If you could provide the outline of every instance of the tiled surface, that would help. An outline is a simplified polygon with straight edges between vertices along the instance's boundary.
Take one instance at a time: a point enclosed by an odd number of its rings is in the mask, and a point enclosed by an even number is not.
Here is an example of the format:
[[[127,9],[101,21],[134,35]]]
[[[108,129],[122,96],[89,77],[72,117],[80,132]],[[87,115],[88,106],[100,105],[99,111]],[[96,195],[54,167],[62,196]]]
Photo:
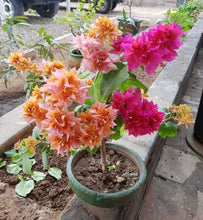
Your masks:
[[[138,220],[157,220],[161,219],[170,220],[180,220],[184,219],[191,220],[199,220],[203,219],[203,158],[202,158],[191,150],[186,142],[187,130],[183,127],[181,127],[178,132],[177,136],[171,138],[167,138],[161,157],[154,175],[153,180],[150,186],[149,191],[146,195],[145,200]],[[203,48],[202,46],[194,67],[194,70],[189,81],[185,94],[182,99],[181,103],[186,103],[195,107],[192,111],[196,114],[198,110],[198,103],[199,103],[203,86],[202,82],[203,76],[203,61]]]

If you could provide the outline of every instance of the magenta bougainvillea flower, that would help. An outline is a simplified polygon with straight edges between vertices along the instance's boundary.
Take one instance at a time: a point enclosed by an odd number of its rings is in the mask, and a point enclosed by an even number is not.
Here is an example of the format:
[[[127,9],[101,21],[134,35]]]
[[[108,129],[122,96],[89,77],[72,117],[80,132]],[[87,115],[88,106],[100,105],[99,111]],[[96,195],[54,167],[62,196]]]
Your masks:
[[[134,38],[130,35],[125,36],[114,40],[113,45],[112,44],[113,50],[110,52],[117,55],[123,53],[124,59],[127,61],[129,70],[132,70],[140,66],[145,66],[145,70],[147,74],[151,75],[161,63],[162,66],[163,61],[171,61],[175,59],[177,55],[176,49],[178,49],[183,43],[178,39],[183,35],[184,31],[181,30],[181,26],[173,22],[173,25],[165,24],[158,24],[158,26],[150,29],[149,32],[143,32],[142,35],[138,36]]]
[[[113,98],[113,108],[118,109],[120,113],[121,118],[125,121],[125,129],[128,130],[130,135],[134,135],[136,137],[140,135],[150,134],[154,132],[155,131],[157,131],[165,115],[165,113],[161,112],[158,111],[158,106],[151,101],[150,103],[147,99],[142,99],[141,93],[140,89],[133,89],[131,86],[128,90],[123,93],[119,92],[118,91],[114,93]]]

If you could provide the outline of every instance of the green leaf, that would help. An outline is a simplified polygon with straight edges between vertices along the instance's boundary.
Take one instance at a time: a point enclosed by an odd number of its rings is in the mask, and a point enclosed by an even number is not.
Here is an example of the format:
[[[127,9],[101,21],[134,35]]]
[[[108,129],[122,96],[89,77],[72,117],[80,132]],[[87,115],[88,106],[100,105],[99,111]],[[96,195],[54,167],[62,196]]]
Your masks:
[[[43,170],[43,171],[47,169],[48,165],[48,163],[46,151],[43,151],[41,154],[42,158]]]
[[[126,131],[124,128],[125,126],[125,121],[120,118],[122,117],[118,116],[116,119],[116,125],[113,129],[114,133],[109,136],[115,140],[117,140],[121,138]]]
[[[17,151],[13,149],[10,150],[3,153],[7,156],[5,157],[12,158],[17,152]]]
[[[40,129],[35,128],[32,133],[32,137],[36,139],[40,139],[39,138],[41,131]]]
[[[54,59],[54,55],[51,53],[49,53],[49,57],[52,62]]]
[[[115,169],[115,165],[111,166],[106,167],[108,168],[108,171],[114,170]]]
[[[19,44],[23,46],[25,45],[24,42],[20,41],[18,41],[18,45]]]
[[[52,176],[58,180],[61,179],[62,175],[62,171],[58,168],[56,167],[52,167],[48,169],[48,173]]]
[[[31,159],[29,159],[28,155],[25,154],[22,161],[22,167],[23,173],[27,174],[31,174],[32,172],[31,171],[33,163]]]
[[[42,51],[43,58],[45,58],[48,52],[49,51],[45,48],[43,48]]]
[[[77,150],[72,150],[71,152],[71,156],[75,156],[77,154]]]
[[[138,80],[134,74],[130,73],[130,78],[127,79],[119,88],[119,89],[122,93],[124,90],[128,90],[132,85],[138,88],[143,89],[145,93],[149,90],[148,89],[143,83]]]
[[[22,164],[22,160],[23,160],[24,153],[20,152],[21,153],[17,153],[12,157],[11,161],[12,159],[12,162],[20,165]]]
[[[160,113],[161,112],[168,113],[168,108],[164,107],[160,107],[162,108],[159,108]]]
[[[31,159],[32,165],[32,166],[36,164],[36,160],[35,159]]]
[[[46,178],[46,174],[42,172],[38,171],[34,171],[31,176],[36,182],[40,181]]]
[[[176,135],[177,131],[177,125],[173,122],[170,121],[162,123],[160,127],[159,128],[158,132],[159,134],[162,138],[166,138],[167,136],[172,137]]]
[[[99,147],[95,146],[94,147],[92,150],[88,147],[85,148],[88,152],[93,154],[97,152],[98,148]]]
[[[94,100],[101,101],[101,95],[100,86],[102,75],[103,74],[99,74],[96,79],[95,82],[94,82],[89,90],[89,91],[91,95],[94,99]]]
[[[27,180],[21,179],[20,183],[17,184],[15,188],[15,192],[20,196],[25,197],[33,190],[35,185],[33,180]]]
[[[123,13],[123,19],[126,20],[126,13],[124,9],[123,10],[122,15]]]
[[[6,166],[8,174],[9,173],[10,174],[17,175],[22,169],[19,165],[15,164],[11,164]]]
[[[122,83],[126,80],[129,75],[128,74],[128,70],[127,66],[121,63],[116,63],[116,65],[118,69],[116,70],[111,71],[107,74],[102,74],[102,77],[100,85],[101,91],[101,96],[104,97],[109,95],[115,92],[117,88],[119,88]]]
[[[38,32],[39,36],[41,36],[45,29],[43,26]]]
[[[7,162],[6,161],[2,161],[1,163],[0,161],[0,168],[4,167],[5,166]]]

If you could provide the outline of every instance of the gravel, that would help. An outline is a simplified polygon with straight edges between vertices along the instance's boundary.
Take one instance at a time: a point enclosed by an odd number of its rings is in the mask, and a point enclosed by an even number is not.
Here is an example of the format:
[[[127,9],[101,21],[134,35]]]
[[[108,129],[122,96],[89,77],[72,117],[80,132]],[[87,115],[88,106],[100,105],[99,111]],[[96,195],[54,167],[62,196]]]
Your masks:
[[[37,33],[32,29],[34,28],[38,30],[43,27],[45,27],[47,32],[47,34],[51,35],[56,38],[66,34],[70,33],[70,28],[66,25],[58,24],[54,23],[54,19],[52,18],[41,18],[39,15],[35,14],[31,14],[25,13],[25,14],[28,18],[27,22],[32,26],[16,27],[14,29],[14,34],[19,34],[23,37],[23,41],[27,43],[28,44],[33,44],[33,43],[38,41]],[[165,12],[167,11],[168,7],[161,6],[151,7],[137,7],[133,6],[131,12],[132,10],[132,17],[136,17],[145,19],[146,20],[142,23],[150,23],[150,26],[156,23],[157,19],[159,19],[163,17]],[[126,5],[122,4],[118,4],[116,8],[110,13],[109,12],[108,17],[117,17],[122,16],[122,13],[123,7],[126,11],[127,16],[129,16],[129,7]],[[61,17],[67,14],[66,10],[65,9],[64,4],[63,2],[60,6],[64,8],[60,10],[56,16],[57,17]],[[0,41],[4,41],[7,37],[6,33],[1,30],[0,31]],[[78,3],[71,3],[71,7],[76,7]],[[106,15],[97,14],[97,16],[104,16]]]

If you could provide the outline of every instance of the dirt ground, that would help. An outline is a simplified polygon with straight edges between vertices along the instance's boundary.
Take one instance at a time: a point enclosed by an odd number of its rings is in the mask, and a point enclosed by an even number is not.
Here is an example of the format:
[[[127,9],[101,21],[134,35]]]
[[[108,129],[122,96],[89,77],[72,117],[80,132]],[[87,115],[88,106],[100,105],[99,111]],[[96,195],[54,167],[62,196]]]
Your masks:
[[[22,198],[16,195],[14,191],[14,186],[4,183],[0,182],[0,200],[2,201],[0,205],[0,219],[3,220],[29,219],[30,220],[53,220],[57,219],[61,212],[61,210],[56,210],[45,204],[42,205],[36,201],[33,201],[32,197]],[[17,106],[23,102],[24,102],[24,94],[23,85],[25,81],[26,76],[22,74],[20,77],[12,76],[9,81],[8,88],[5,88],[2,81],[0,83],[0,116],[4,114]],[[140,17],[145,19],[142,23],[142,27],[150,27],[154,25],[158,19],[163,18],[165,12],[167,11],[168,7],[159,7],[132,7],[132,16],[136,17]],[[68,33],[68,28],[65,28],[60,25],[54,24],[53,19],[47,19],[41,18],[36,15],[30,15],[28,22],[35,26],[38,29],[44,26],[46,27],[48,33],[53,34],[55,38]],[[139,79],[143,80],[149,87],[159,74],[162,69],[158,69],[155,74],[149,77],[144,74],[139,69],[137,73]],[[36,40],[28,26],[20,32],[29,41]],[[127,7],[120,4],[115,10],[108,15],[110,17],[121,16],[123,7],[125,7],[128,14],[128,10],[129,11]],[[5,38],[5,34],[0,30],[0,41]],[[64,15],[65,11],[59,11],[58,16]],[[19,30],[14,30],[17,32]]]

